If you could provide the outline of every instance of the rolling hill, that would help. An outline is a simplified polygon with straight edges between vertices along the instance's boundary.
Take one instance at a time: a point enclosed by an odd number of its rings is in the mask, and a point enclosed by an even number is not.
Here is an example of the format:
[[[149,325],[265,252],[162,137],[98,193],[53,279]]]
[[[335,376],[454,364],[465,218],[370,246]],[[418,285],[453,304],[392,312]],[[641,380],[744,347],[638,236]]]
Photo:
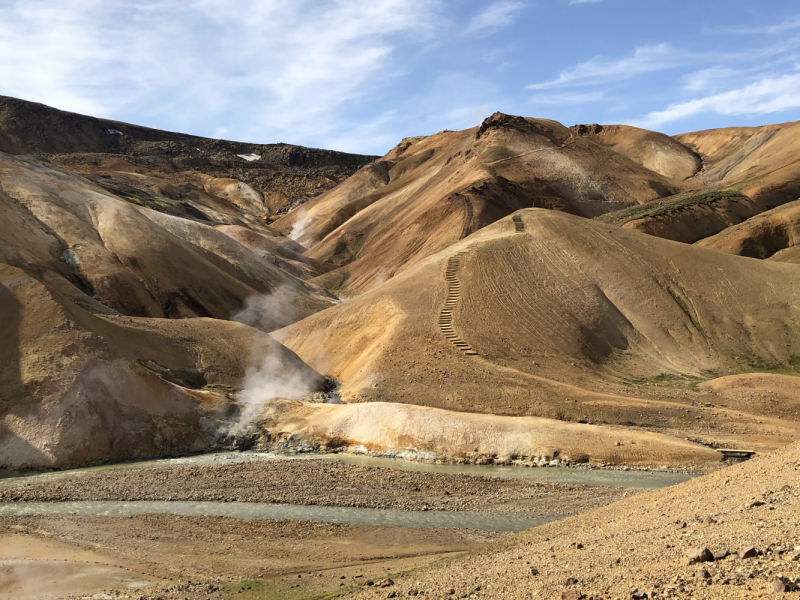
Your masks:
[[[700,381],[738,373],[766,371],[794,373],[800,349],[796,335],[800,314],[793,300],[800,285],[800,275],[792,264],[766,263],[697,248],[552,210],[526,209],[486,227],[374,289],[272,334],[318,371],[331,374],[343,383],[339,393],[349,402],[386,402],[416,404],[450,410],[648,427],[653,430],[693,432],[707,439],[735,438],[743,423],[737,411],[715,410],[713,419],[695,408],[699,398],[691,389]],[[769,446],[796,435],[800,403],[792,402],[782,417],[756,429]],[[646,398],[658,383],[659,400]]]

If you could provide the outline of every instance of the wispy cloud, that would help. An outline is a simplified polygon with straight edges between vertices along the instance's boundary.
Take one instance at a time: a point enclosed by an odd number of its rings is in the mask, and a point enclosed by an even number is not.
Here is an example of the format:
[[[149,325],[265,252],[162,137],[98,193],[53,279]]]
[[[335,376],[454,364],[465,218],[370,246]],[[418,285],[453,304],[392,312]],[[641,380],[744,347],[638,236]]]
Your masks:
[[[585,93],[565,93],[543,94],[536,94],[532,96],[531,100],[534,104],[555,105],[574,105],[605,100],[605,94],[602,92],[589,92]]]
[[[595,57],[561,73],[557,79],[541,83],[528,85],[527,89],[540,90],[571,86],[594,85],[607,82],[628,79],[640,74],[670,69],[686,62],[686,57],[675,51],[667,44],[640,46],[631,56],[612,61],[605,60],[600,57]]]
[[[666,123],[676,121],[699,114],[711,112],[725,116],[767,114],[792,109],[800,108],[800,73],[766,77],[740,88],[682,102],[675,103],[663,110],[651,112],[642,119],[632,123],[642,127],[660,127]]]
[[[795,17],[786,20],[778,24],[762,26],[729,27],[714,29],[710,29],[709,32],[716,33],[741,34],[744,35],[771,35],[784,33],[800,29],[800,17]]]
[[[501,0],[493,3],[480,13],[474,16],[471,20],[466,32],[469,33],[486,33],[496,29],[511,25],[514,21],[515,15],[525,6],[523,2],[505,0]]]
[[[344,103],[367,98],[403,69],[389,68],[398,49],[410,40],[431,37],[442,5],[439,0],[376,0],[366,3],[356,0],[197,0],[186,3],[158,0],[6,0],[0,4],[0,92],[98,116],[112,116],[134,110],[156,126],[168,118],[168,127],[196,130],[211,122],[215,129],[236,131],[239,137],[254,141],[293,141],[310,137],[320,138],[337,127],[337,111]]]
[[[598,3],[604,1],[602,0],[570,0],[569,5],[583,4]]]

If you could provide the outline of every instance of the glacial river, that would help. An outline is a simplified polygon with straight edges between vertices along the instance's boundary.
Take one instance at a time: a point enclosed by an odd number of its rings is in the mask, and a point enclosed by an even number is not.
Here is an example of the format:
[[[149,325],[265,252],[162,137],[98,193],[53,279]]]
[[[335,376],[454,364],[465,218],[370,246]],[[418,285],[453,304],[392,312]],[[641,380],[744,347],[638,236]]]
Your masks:
[[[0,504],[0,517],[34,515],[73,514],[124,517],[140,514],[206,515],[250,519],[285,519],[318,521],[336,523],[434,528],[465,528],[492,531],[519,531],[540,525],[553,519],[519,513],[506,514],[489,512],[435,511],[418,511],[240,502],[150,501],[82,501],[74,502],[12,503]],[[73,477],[96,471],[163,466],[218,464],[259,461],[324,459],[341,461],[350,464],[427,472],[456,473],[504,478],[516,478],[555,483],[567,483],[636,489],[656,489],[685,481],[691,478],[689,474],[660,471],[630,471],[555,467],[533,468],[507,466],[450,464],[442,465],[419,463],[387,458],[375,458],[341,454],[289,456],[252,452],[228,452],[187,457],[108,465],[54,472],[9,476],[0,481],[0,487],[17,485],[22,477],[28,482]]]

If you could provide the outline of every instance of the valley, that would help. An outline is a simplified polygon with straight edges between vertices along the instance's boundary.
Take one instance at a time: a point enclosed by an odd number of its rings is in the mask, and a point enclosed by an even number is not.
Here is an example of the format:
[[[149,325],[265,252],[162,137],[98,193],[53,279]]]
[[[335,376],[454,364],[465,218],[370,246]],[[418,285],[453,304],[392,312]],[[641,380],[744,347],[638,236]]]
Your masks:
[[[638,598],[747,598],[798,582],[797,477],[800,430],[800,277],[794,257],[798,245],[797,122],[666,135],[624,125],[563,125],[557,121],[495,113],[473,128],[405,139],[381,157],[279,144],[247,144],[154,130],[0,96],[0,540],[0,598],[279,599],[449,597]],[[688,563],[687,553],[700,546],[721,554],[707,565]],[[726,450],[754,456],[740,465]]]

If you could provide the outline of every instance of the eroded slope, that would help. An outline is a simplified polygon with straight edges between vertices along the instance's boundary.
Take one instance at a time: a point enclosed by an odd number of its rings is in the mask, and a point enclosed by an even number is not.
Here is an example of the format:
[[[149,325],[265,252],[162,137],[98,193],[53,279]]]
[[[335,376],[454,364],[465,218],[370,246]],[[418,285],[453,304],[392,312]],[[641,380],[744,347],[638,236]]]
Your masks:
[[[129,315],[155,317],[210,317],[226,319],[243,308],[248,298],[284,289],[291,301],[285,314],[276,316],[276,326],[281,326],[331,305],[332,300],[320,289],[296,278],[270,263],[230,237],[210,226],[131,205],[72,173],[29,157],[16,157],[0,154],[0,209],[7,224],[0,232],[0,261],[19,267],[56,286],[75,286],[75,290],[66,294],[83,293],[111,309]]]
[[[487,225],[519,209],[533,206],[554,209],[589,217],[675,193],[677,188],[674,182],[574,133],[554,121],[509,116],[498,113],[487,119],[479,128],[405,140],[379,161],[362,169],[344,184],[300,207],[273,225],[310,249],[309,256],[342,266],[319,281],[327,287],[344,287],[351,292],[366,290]]]
[[[682,181],[696,174],[702,168],[702,161],[699,155],[681,142],[661,133],[624,125],[577,125],[570,128],[576,133],[599,144],[607,146],[616,152],[653,171],[673,180]]]

